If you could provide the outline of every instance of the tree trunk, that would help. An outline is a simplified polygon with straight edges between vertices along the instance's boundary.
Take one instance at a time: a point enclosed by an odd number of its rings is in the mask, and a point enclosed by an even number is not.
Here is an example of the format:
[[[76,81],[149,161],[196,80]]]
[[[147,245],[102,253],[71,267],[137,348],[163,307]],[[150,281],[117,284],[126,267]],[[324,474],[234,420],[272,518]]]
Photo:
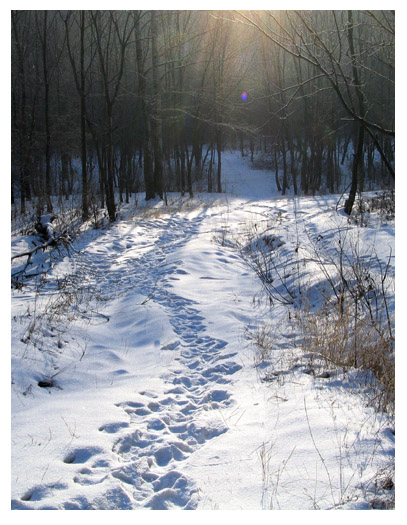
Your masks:
[[[216,133],[216,140],[217,162],[217,191],[218,193],[222,193],[221,181],[221,167],[222,145],[222,131],[217,126]]]
[[[358,122],[358,130],[357,145],[352,164],[352,181],[349,196],[345,203],[345,213],[349,215],[351,214],[357,191],[359,182],[359,170],[360,164],[363,160],[364,134],[365,129],[363,122]],[[353,36],[353,18],[352,11],[348,11],[348,27],[347,34],[351,58],[353,79],[354,86],[359,106],[359,113],[362,117],[365,115],[363,95],[360,89],[360,84],[354,47]]]
[[[212,193],[213,189],[212,178],[213,167],[214,159],[214,149],[212,143],[211,145],[211,155],[208,170],[208,192],[211,193]]]
[[[364,130],[363,124],[359,124],[358,127],[359,129],[357,142],[357,146],[356,150],[354,154],[352,166],[352,177],[351,186],[348,198],[345,203],[345,213],[350,216],[355,200],[358,187],[359,169],[359,164],[363,156]]]
[[[113,155],[112,132],[112,114],[111,112],[112,108],[108,105],[107,109],[108,115],[108,128],[106,150],[106,168],[107,174],[105,191],[106,189],[106,205],[109,217],[110,222],[114,222],[116,219],[116,209],[114,195],[114,170]]]
[[[70,29],[68,24],[72,13],[68,14],[64,20],[68,53],[71,64],[76,86],[80,101],[80,108],[81,152],[81,165],[82,187],[82,219],[86,221],[89,216],[88,191],[87,162],[86,131],[86,95],[85,91],[86,87],[85,52],[85,12],[80,10],[79,15],[80,40],[79,57],[79,73],[75,61],[75,54],[71,48]]]
[[[44,11],[42,50],[43,71],[44,87],[44,113],[45,135],[45,192],[47,211],[49,214],[53,209],[51,199],[51,173],[50,144],[51,138],[49,112],[49,80],[47,56],[47,35],[48,31],[47,24],[47,11]]]
[[[188,145],[186,143],[185,145],[185,155],[187,167],[187,188],[190,198],[193,198],[192,177],[192,172],[191,174],[192,166],[193,155],[191,152],[191,157],[189,157]]]
[[[85,14],[83,10],[80,13],[80,87],[80,114],[81,136],[81,157],[82,179],[82,219],[85,220],[89,217],[88,202],[88,193],[87,170],[87,160],[86,137],[86,110],[85,87],[85,67],[84,62],[85,44],[84,40],[85,24]]]
[[[28,156],[27,152],[28,148],[26,114],[26,86],[25,63],[23,55],[22,44],[19,33],[18,20],[16,20],[17,15],[15,11],[12,11],[12,21],[18,61],[19,84],[21,91],[21,100],[20,104],[16,103],[16,117],[18,113],[19,118],[15,118],[17,122],[19,120],[18,130],[19,160],[19,179],[20,201],[20,206],[21,214],[24,215],[26,211],[26,179],[27,179],[26,175],[28,160]]]
[[[330,142],[328,145],[327,152],[327,165],[326,169],[327,173],[327,181],[328,189],[330,193],[334,193],[334,172],[333,151],[334,151],[332,146]]]
[[[295,155],[294,146],[290,131],[288,128],[286,129],[287,143],[290,154],[290,165],[293,184],[294,194],[296,195],[298,194],[297,179],[297,169]]]
[[[305,195],[308,195],[309,191],[309,187],[308,166],[308,160],[307,149],[304,140],[302,145],[301,152],[301,188]]]
[[[278,161],[277,148],[274,148],[274,161],[275,175],[275,179],[277,187],[277,189],[279,192],[281,191],[281,187],[279,179],[279,172]]]
[[[181,195],[184,196],[185,194],[185,184],[186,178],[185,157],[185,153],[183,148],[182,145],[179,149],[180,169],[180,177]]]
[[[67,200],[68,199],[69,191],[69,157],[67,153],[66,152],[62,152],[61,157],[61,191]]]
[[[155,191],[162,200],[163,197],[163,157],[162,136],[161,103],[161,99],[159,77],[159,57],[157,45],[158,32],[156,15],[156,11],[152,10],[151,13],[151,32],[152,54],[153,93],[153,115],[151,123],[152,137],[154,156],[154,170],[153,174]]]
[[[285,195],[288,188],[287,169],[286,151],[284,137],[282,140],[281,146],[283,162],[283,178],[282,195]]]
[[[148,104],[147,106],[146,91],[146,79],[143,64],[143,55],[141,35],[139,19],[140,15],[139,11],[135,16],[135,23],[134,25],[136,41],[136,54],[138,77],[138,89],[141,102],[144,126],[143,149],[144,153],[143,164],[144,171],[145,197],[146,200],[150,200],[155,198],[155,192],[153,176],[153,164],[151,136],[151,125]],[[141,156],[140,154],[139,160],[141,160]]]

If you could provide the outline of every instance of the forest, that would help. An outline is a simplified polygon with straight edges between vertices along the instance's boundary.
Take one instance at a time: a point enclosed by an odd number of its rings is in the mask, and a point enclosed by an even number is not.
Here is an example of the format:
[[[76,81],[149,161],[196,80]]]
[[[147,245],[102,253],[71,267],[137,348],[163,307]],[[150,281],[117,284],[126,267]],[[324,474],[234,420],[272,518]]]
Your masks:
[[[193,196],[194,186],[209,192],[222,192],[222,153],[227,147],[239,151],[260,166],[275,170],[276,183],[281,194],[347,193],[345,211],[350,215],[357,191],[394,187],[395,42],[395,11],[97,11],[11,11],[11,118],[11,197],[15,210],[25,215],[27,202],[32,200],[39,216],[53,211],[52,196],[63,199],[76,194],[81,200],[82,218],[87,219],[93,206],[105,208],[110,222],[116,221],[118,202],[128,202],[134,192],[145,192],[145,199],[166,199],[167,192],[176,191]],[[349,169],[342,170],[347,154],[352,158]]]
[[[395,12],[388,10],[15,10],[11,12],[11,510],[395,510]]]

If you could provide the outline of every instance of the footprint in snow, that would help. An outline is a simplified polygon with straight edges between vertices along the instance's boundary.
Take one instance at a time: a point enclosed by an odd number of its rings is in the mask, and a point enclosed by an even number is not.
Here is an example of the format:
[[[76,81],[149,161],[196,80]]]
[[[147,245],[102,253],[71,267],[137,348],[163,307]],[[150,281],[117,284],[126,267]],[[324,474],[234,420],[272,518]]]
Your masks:
[[[213,418],[209,417],[210,411],[231,405],[232,399],[227,389],[219,386],[231,382],[231,376],[243,367],[231,360],[236,353],[221,354],[228,342],[207,336],[205,319],[196,307],[197,303],[172,292],[167,280],[189,274],[180,267],[181,261],[165,266],[166,257],[187,242],[200,221],[194,222],[174,218],[146,221],[145,227],[150,230],[153,221],[158,240],[147,244],[153,249],[134,259],[128,258],[124,263],[117,259],[118,269],[111,272],[112,253],[103,253],[104,271],[110,269],[108,281],[117,284],[118,293],[125,293],[130,281],[133,288],[136,284],[147,294],[154,290],[154,301],[167,312],[177,340],[163,347],[157,339],[156,346],[162,351],[173,351],[180,369],[170,371],[163,379],[170,385],[162,396],[151,390],[139,391],[136,399],[115,404],[128,415],[129,421],[108,422],[100,427],[100,431],[117,437],[111,450],[118,456],[120,466],[113,469],[99,454],[103,451],[97,447],[73,449],[63,460],[68,464],[83,464],[74,479],[76,483],[86,485],[101,483],[112,477],[122,484],[115,489],[108,489],[104,495],[89,503],[86,498],[64,503],[64,508],[127,508],[169,509],[174,508],[191,509],[196,508],[198,500],[197,489],[193,481],[180,472],[178,466],[207,441],[216,438],[227,431],[227,427],[215,410]],[[117,236],[111,243],[112,251],[135,248],[131,236],[123,238]],[[224,263],[231,262],[222,252],[217,252],[218,260]],[[145,268],[154,268],[146,280]],[[124,265],[128,279],[122,281]],[[113,263],[118,256],[114,252]]]
[[[47,497],[51,495],[56,491],[67,489],[68,485],[65,483],[57,483],[53,484],[48,484],[38,485],[34,487],[25,493],[20,499],[20,500],[24,502],[35,501],[40,501]],[[19,508],[19,500],[12,500],[12,508]]]
[[[64,458],[63,462],[67,464],[78,463],[84,463],[94,456],[98,454],[103,453],[103,449],[99,447],[86,447],[75,449],[69,452]]]
[[[116,423],[112,423],[106,424],[100,427],[98,431],[105,432],[111,434],[113,434],[118,433],[121,429],[129,427],[129,423],[125,422],[118,422]]]

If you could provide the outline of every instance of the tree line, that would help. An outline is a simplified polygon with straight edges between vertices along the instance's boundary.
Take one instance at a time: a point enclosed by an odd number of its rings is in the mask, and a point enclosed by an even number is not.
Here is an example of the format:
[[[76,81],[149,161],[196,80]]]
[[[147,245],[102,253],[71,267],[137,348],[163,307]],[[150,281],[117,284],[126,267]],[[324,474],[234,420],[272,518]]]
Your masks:
[[[144,191],[146,199],[165,198],[167,190],[192,195],[197,181],[210,192],[222,192],[222,153],[228,145],[255,159],[255,154],[275,170],[276,186],[284,195],[291,187],[295,193],[349,191],[345,209],[350,214],[356,194],[370,184],[380,187],[394,184],[394,120],[395,14],[390,11],[105,11],[11,11],[12,201],[24,214],[28,200],[35,199],[40,207],[52,212],[52,196],[82,195],[82,218],[88,218],[93,203],[106,208],[110,221],[116,220],[117,199],[128,201],[132,193]],[[352,159],[344,171],[346,158]]]

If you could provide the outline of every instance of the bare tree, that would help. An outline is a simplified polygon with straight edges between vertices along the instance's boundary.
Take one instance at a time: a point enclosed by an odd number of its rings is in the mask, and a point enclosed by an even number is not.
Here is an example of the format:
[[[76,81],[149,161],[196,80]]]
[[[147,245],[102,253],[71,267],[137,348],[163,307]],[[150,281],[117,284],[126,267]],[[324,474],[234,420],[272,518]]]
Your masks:
[[[153,103],[152,134],[154,157],[154,170],[153,175],[155,192],[162,200],[163,196],[163,159],[162,136],[161,101],[161,85],[160,78],[161,74],[159,62],[160,58],[158,50],[158,24],[157,19],[159,15],[153,10],[151,13],[151,47],[152,51]]]
[[[149,107],[147,99],[147,88],[146,73],[144,64],[146,55],[148,51],[143,49],[143,42],[149,42],[143,38],[142,31],[140,25],[140,20],[142,16],[142,11],[136,11],[133,16],[136,45],[137,66],[138,76],[138,93],[141,100],[141,104],[144,127],[143,147],[144,155],[144,179],[146,195],[146,201],[155,198],[155,192],[153,176],[153,151],[151,139],[151,124]]]
[[[371,51],[367,53],[357,52],[354,45],[354,29],[359,31],[359,40],[366,37],[362,32],[363,23],[354,24],[352,14],[345,21],[343,12],[321,12],[287,11],[283,14],[274,12],[238,12],[241,21],[255,28],[273,44],[278,46],[286,53],[296,59],[311,66],[322,75],[335,94],[348,119],[359,124],[359,133],[352,172],[356,174],[363,149],[363,136],[366,131],[371,137],[392,177],[394,178],[394,170],[376,135],[378,133],[383,136],[394,137],[394,104],[394,94],[392,93],[393,100],[389,100],[385,111],[381,112],[380,116],[372,114],[375,119],[370,118],[365,99],[372,108],[375,104],[372,93],[362,89],[361,75],[376,79],[380,77],[382,82],[394,87],[392,62],[394,64],[394,12],[383,13],[375,12],[358,13],[364,22],[374,26],[374,30],[386,43],[385,47],[369,44]],[[381,57],[385,59],[390,67],[385,74],[379,66]],[[351,212],[353,202],[351,197],[346,208],[347,213]],[[324,16],[323,24],[317,19]]]
[[[102,208],[106,204],[110,221],[116,218],[115,191],[126,192],[126,200],[135,182],[137,168],[143,166],[145,198],[163,197],[170,188],[193,195],[194,184],[206,177],[209,191],[222,191],[222,157],[225,146],[239,141],[242,154],[249,148],[251,162],[260,154],[270,155],[277,185],[285,194],[293,186],[294,193],[342,190],[352,180],[346,211],[351,212],[355,193],[363,188],[364,178],[390,186],[394,180],[394,13],[388,11],[136,11],[14,11],[12,15],[12,189],[23,212],[31,193],[51,209],[51,193],[58,190],[66,195],[80,187],[82,192],[82,217],[87,218],[91,189],[99,176]],[[76,159],[80,160],[79,177],[72,168]],[[243,89],[250,93],[246,102],[239,99]],[[66,121],[73,122],[72,129],[66,130]],[[99,171],[90,169],[97,159]]]
[[[12,152],[14,163],[18,169],[20,201],[20,208],[21,214],[25,214],[26,210],[26,199],[30,197],[30,187],[28,177],[30,150],[32,142],[30,136],[29,110],[27,100],[28,81],[26,72],[27,62],[27,57],[30,41],[27,37],[23,38],[23,33],[30,34],[30,16],[28,12],[15,11],[11,11],[12,29],[12,36],[14,45],[12,49],[12,66],[16,66],[16,72],[12,76],[12,103],[13,107],[12,130],[12,136],[17,138],[13,143],[13,148]]]
[[[101,81],[103,89],[105,112],[105,135],[104,152],[106,156],[106,204],[110,222],[116,221],[116,208],[114,194],[114,177],[115,179],[113,144],[113,109],[118,97],[124,69],[126,49],[131,35],[129,20],[130,20],[130,12],[110,12],[103,14],[98,11],[91,11],[90,14],[95,32],[96,46],[99,63]]]
[[[80,119],[81,151],[82,190],[82,218],[85,220],[89,217],[87,163],[86,130],[86,100],[87,96],[86,83],[85,50],[86,11],[79,11],[78,13],[68,12],[63,18],[66,30],[67,48],[77,91],[80,99]],[[72,48],[72,37],[73,25],[79,30],[79,51]],[[79,64],[77,64],[76,57],[79,53]]]

